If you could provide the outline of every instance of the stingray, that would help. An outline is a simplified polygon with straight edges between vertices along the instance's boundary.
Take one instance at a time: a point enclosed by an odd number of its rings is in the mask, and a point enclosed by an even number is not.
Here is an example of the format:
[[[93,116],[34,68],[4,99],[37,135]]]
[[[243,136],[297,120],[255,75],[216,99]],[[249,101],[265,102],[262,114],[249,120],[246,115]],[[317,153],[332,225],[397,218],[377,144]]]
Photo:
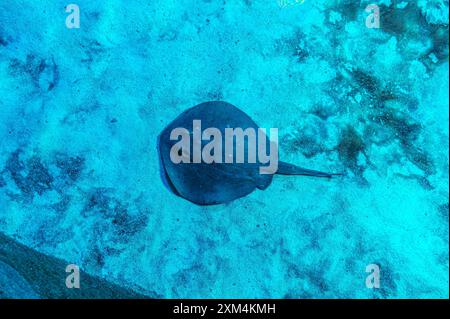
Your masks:
[[[199,104],[183,112],[162,131],[158,138],[158,149],[160,158],[161,174],[165,185],[175,194],[197,205],[212,205],[224,203],[246,196],[256,189],[264,190],[270,185],[274,174],[261,174],[259,162],[253,163],[246,162],[242,163],[225,163],[220,161],[209,163],[202,161],[200,163],[186,162],[175,163],[170,156],[171,148],[179,141],[171,138],[171,132],[177,128],[185,128],[192,137],[193,131],[193,120],[200,120],[202,128],[217,128],[224,135],[225,128],[251,128],[258,130],[257,124],[245,113],[232,104],[220,101],[212,101]],[[302,175],[329,178],[337,174],[323,172],[304,168],[278,160],[278,167],[275,174],[290,175]],[[202,148],[210,141],[202,139],[201,144]],[[245,145],[245,155],[247,155],[248,141]],[[269,137],[265,134],[266,143],[270,143]]]

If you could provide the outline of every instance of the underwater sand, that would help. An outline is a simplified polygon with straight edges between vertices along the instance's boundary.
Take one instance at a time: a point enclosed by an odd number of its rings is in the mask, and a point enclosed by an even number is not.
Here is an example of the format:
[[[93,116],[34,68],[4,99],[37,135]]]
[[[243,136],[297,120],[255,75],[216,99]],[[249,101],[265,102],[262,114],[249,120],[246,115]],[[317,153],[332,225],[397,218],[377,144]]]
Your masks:
[[[380,1],[381,29],[368,29],[365,24],[367,1],[312,1],[281,7],[277,1],[76,1],[81,11],[81,29],[68,29],[65,25],[65,1],[0,1],[0,232],[39,252],[79,265],[85,272],[152,297],[175,298],[449,298],[449,188],[448,1]],[[280,159],[305,167],[327,171],[344,171],[345,177],[328,180],[294,176],[275,176],[269,188],[221,206],[199,207],[169,192],[160,178],[156,138],[163,128],[185,109],[208,100],[225,100],[248,113],[260,126],[279,128]],[[366,288],[366,266],[375,263],[381,267],[379,290]]]

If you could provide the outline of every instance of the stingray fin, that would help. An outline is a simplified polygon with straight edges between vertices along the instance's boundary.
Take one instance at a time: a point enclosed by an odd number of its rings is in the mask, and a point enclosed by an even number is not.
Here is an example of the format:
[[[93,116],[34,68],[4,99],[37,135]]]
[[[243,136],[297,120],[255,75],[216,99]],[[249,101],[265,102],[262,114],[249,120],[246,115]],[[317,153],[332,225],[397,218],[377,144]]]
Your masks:
[[[343,174],[337,173],[330,173],[322,172],[314,170],[302,168],[298,166],[284,162],[279,162],[278,167],[277,174],[286,175],[301,175],[319,177],[323,177],[330,178],[337,175],[341,175]]]

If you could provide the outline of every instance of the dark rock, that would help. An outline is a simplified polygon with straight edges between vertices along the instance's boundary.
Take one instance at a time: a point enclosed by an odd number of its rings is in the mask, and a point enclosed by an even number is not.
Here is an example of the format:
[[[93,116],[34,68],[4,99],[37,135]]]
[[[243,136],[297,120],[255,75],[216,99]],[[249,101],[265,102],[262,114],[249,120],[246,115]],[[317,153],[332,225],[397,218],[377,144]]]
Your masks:
[[[58,154],[56,157],[56,166],[61,169],[61,171],[63,174],[68,176],[72,181],[76,181],[79,177],[84,167],[85,159],[78,156],[74,157],[70,157],[66,155]]]
[[[357,160],[359,153],[363,151],[365,147],[364,143],[362,139],[353,127],[347,125],[347,128],[343,130],[340,139],[337,149],[339,154],[339,158],[347,165],[353,167],[357,167]]]
[[[110,283],[105,280],[80,271],[80,289],[70,289],[66,287],[66,279],[69,274],[64,271],[69,263],[59,259],[45,255],[27,247],[0,233],[0,283],[5,282],[10,282],[4,276],[12,273],[20,282],[15,281],[19,288],[11,291],[11,286],[0,288],[0,297],[10,297],[26,298],[34,295],[44,299],[100,299],[143,298],[147,297],[129,289]]]

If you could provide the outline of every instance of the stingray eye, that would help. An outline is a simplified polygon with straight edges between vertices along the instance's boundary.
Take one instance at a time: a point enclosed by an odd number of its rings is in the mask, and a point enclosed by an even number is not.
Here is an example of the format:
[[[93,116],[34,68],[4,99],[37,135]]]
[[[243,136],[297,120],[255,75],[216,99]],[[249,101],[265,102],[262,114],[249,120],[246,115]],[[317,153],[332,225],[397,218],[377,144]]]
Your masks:
[[[178,156],[182,156],[182,149],[179,149],[178,152]]]

